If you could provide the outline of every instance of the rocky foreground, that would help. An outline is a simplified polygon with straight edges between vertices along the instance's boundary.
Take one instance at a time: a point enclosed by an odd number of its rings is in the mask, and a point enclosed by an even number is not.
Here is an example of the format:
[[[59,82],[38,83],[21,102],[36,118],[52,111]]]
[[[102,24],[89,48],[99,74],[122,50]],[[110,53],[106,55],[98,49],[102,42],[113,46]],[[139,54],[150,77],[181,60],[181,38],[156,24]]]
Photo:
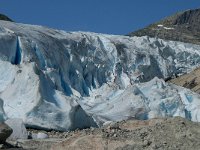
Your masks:
[[[53,132],[55,131],[47,132],[43,131],[29,130],[29,134],[34,135],[40,135],[40,137],[33,139],[25,139],[11,140],[7,140],[7,144],[3,144],[2,148],[12,149],[43,150],[70,150],[74,149],[79,150],[115,150],[133,150],[131,149],[142,150],[156,149],[161,150],[171,149],[176,150],[177,149],[186,150],[198,150],[200,146],[200,123],[196,123],[179,117],[174,118],[160,119],[153,119],[145,121],[131,120],[113,123],[106,125],[101,128],[91,128],[82,130],[78,130],[70,132]],[[42,134],[47,136],[42,136]]]

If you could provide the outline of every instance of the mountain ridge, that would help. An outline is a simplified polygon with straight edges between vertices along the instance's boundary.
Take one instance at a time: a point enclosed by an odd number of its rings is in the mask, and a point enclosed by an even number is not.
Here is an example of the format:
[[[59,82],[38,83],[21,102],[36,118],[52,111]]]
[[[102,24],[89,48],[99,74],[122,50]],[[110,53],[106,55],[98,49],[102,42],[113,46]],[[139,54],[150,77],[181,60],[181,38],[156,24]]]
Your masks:
[[[144,36],[146,35],[152,37],[156,37],[167,40],[178,41],[189,43],[198,44],[199,46],[200,42],[200,25],[199,27],[200,21],[200,9],[194,9],[192,10],[188,10],[180,12],[177,13],[171,16],[165,18],[142,29],[129,33],[128,36]]]
[[[5,15],[0,13],[0,20],[9,21],[13,22],[14,21]]]

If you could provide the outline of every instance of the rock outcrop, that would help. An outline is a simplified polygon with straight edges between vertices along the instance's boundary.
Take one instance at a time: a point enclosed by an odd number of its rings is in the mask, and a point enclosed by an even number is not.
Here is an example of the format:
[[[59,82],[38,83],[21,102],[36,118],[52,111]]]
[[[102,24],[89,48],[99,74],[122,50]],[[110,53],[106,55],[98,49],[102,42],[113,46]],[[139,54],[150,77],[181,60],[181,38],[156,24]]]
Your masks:
[[[13,22],[14,21],[10,19],[10,18],[3,14],[0,14],[0,20],[9,21]]]
[[[200,94],[200,68],[198,68],[193,71],[187,74],[185,74],[177,78],[175,78],[171,80],[169,80],[169,82],[183,87],[190,89],[195,92]]]
[[[11,135],[13,131],[12,128],[10,128],[7,124],[3,123],[0,123],[0,144],[6,143],[5,142],[10,135]]]

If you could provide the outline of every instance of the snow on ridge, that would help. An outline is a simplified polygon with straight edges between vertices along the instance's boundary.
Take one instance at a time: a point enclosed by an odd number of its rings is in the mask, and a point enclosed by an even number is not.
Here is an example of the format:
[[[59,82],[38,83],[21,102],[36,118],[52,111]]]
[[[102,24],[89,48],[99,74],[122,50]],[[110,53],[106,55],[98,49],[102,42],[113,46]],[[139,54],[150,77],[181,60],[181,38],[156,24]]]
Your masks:
[[[167,27],[163,27],[164,29],[169,30],[173,30],[175,28]]]
[[[146,37],[133,37],[113,35],[100,34],[88,32],[66,32],[38,26],[20,24],[8,22],[0,21],[0,43],[1,47],[0,52],[0,87],[0,97],[4,102],[4,111],[8,118],[22,118],[27,126],[45,129],[68,130],[92,126],[101,125],[107,121],[116,121],[130,118],[145,119],[155,117],[159,114],[163,115],[160,117],[179,115],[190,119],[194,121],[199,121],[199,118],[194,118],[199,115],[193,111],[194,104],[187,105],[184,94],[189,91],[186,91],[181,94],[176,91],[181,88],[166,84],[163,80],[159,80],[158,78],[168,79],[170,77],[186,73],[200,65],[200,46],[185,43],[170,41]],[[193,93],[194,100],[199,96]],[[150,85],[157,85],[152,89]],[[171,95],[175,92],[175,96]],[[198,107],[194,110],[198,111]]]
[[[165,27],[164,25],[158,24],[157,26],[164,29],[169,30],[173,30],[175,28],[169,27]]]

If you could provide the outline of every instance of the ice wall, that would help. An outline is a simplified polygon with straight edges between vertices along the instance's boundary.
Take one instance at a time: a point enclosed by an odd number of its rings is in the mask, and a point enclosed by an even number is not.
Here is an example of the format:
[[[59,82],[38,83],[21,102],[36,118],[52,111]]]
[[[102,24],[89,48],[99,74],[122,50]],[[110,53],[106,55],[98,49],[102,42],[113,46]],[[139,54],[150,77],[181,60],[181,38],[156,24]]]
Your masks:
[[[165,41],[157,38],[141,37],[128,37],[124,36],[100,34],[87,32],[66,32],[52,29],[40,26],[20,24],[0,20],[0,97],[4,102],[4,107],[5,113],[8,118],[22,118],[27,126],[32,127],[46,129],[67,130],[92,126],[100,125],[109,120],[113,121],[126,119],[130,118],[143,119],[159,116],[171,116],[178,115],[183,116],[199,122],[198,113],[193,113],[199,109],[193,109],[194,105],[191,97],[183,96],[188,92],[176,92],[177,97],[169,97],[179,88],[166,84],[158,78],[166,79],[189,72],[200,65],[200,46],[185,43],[170,41]],[[154,84],[158,81],[162,87],[155,90],[148,86],[150,83]],[[186,98],[191,101],[191,105],[186,105]],[[158,77],[156,81],[153,77]],[[199,96],[194,94],[194,98]],[[156,94],[147,94],[152,92]],[[168,106],[167,101],[170,101]],[[103,96],[101,94],[108,94]]]

